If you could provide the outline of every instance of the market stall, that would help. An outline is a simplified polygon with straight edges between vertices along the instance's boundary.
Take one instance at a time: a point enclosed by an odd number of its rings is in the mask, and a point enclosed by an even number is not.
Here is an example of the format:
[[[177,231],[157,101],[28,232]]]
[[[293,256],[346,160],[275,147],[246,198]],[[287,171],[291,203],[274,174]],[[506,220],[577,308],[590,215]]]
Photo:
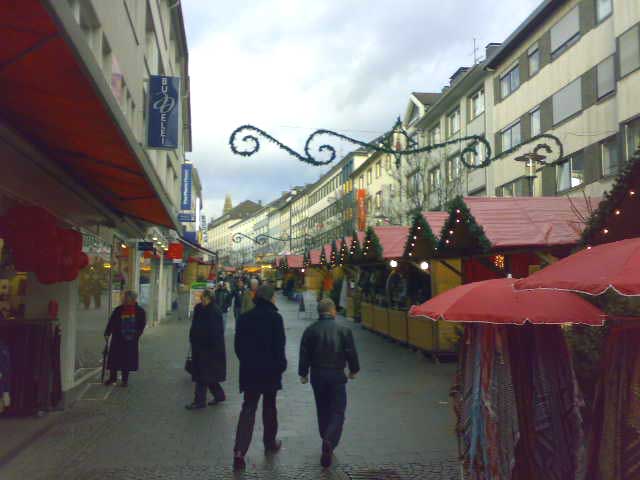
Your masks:
[[[422,315],[429,319],[466,324],[460,355],[459,371],[453,393],[460,453],[466,475],[477,480],[582,479],[586,461],[584,447],[584,432],[581,412],[582,400],[577,384],[569,349],[560,324],[603,325],[606,316],[598,307],[570,292],[546,291],[520,292],[513,289],[515,279],[503,278],[470,283],[454,288],[412,309],[413,316]]]
[[[595,396],[589,411],[592,415],[588,446],[589,462],[586,477],[591,480],[618,480],[639,478],[640,461],[638,455],[640,436],[637,420],[640,409],[640,351],[637,347],[640,340],[640,284],[640,224],[637,211],[640,193],[640,151],[636,151],[615,183],[611,192],[607,194],[589,220],[581,240],[581,251],[517,283],[517,289],[550,289],[580,292],[607,312],[612,319],[595,342],[592,332],[578,332],[576,337],[581,344],[592,344],[592,351],[582,350],[583,359],[595,363],[591,377],[597,380]],[[582,384],[591,379],[584,378]]]

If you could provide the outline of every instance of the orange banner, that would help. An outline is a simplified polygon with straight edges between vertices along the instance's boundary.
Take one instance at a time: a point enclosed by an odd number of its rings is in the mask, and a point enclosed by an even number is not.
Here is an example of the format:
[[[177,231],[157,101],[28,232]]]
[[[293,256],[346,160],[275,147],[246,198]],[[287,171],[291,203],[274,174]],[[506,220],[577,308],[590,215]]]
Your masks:
[[[358,222],[358,230],[363,232],[366,228],[366,206],[365,208],[366,190],[364,189],[358,189],[356,198],[357,202]]]

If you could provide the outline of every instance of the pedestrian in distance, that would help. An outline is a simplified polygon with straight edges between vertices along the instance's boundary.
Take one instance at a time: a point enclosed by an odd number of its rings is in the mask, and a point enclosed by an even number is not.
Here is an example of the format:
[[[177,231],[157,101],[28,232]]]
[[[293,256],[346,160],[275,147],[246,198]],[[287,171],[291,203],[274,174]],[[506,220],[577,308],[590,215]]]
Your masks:
[[[235,285],[232,296],[233,296],[233,305],[234,317],[237,330],[237,323],[242,311],[242,307],[243,297],[246,290],[245,284],[243,278],[238,278]]]
[[[347,403],[345,366],[349,368],[349,379],[354,380],[360,369],[359,361],[351,329],[339,325],[335,322],[336,310],[334,302],[327,297],[318,303],[319,320],[305,329],[301,340],[299,362],[299,375],[302,384],[307,384],[311,371],[311,383],[316,403],[319,431],[322,442],[321,466],[327,468],[331,465],[334,450],[338,445],[342,434]]]
[[[223,327],[226,332],[226,328],[228,312],[232,302],[232,294],[228,286],[227,282],[220,281],[217,285],[215,291],[214,296],[216,305],[222,314],[223,320]]]
[[[215,405],[222,402],[227,398],[220,383],[226,381],[226,353],[222,314],[215,303],[213,294],[209,289],[202,292],[201,302],[194,307],[192,323],[189,334],[192,356],[192,379],[195,383],[194,401],[185,407],[189,410],[193,410],[207,408],[207,387],[215,398],[208,405]]]
[[[246,313],[253,309],[255,305],[255,300],[257,292],[259,286],[259,282],[257,278],[252,278],[250,281],[250,288],[243,293],[241,311],[241,315]]]
[[[146,326],[146,313],[137,303],[137,293],[130,291],[124,291],[122,305],[115,308],[111,315],[104,333],[106,343],[111,338],[107,360],[107,367],[111,374],[104,385],[111,385],[117,383],[117,371],[121,371],[121,387],[127,387],[130,372],[139,370],[139,340]]]
[[[263,285],[257,290],[255,308],[240,316],[235,336],[235,350],[240,363],[240,391],[245,395],[238,423],[234,451],[233,466],[234,470],[243,470],[246,466],[244,458],[249,448],[253,434],[256,412],[260,398],[262,396],[263,422],[263,442],[266,453],[274,453],[280,450],[282,443],[277,438],[278,425],[276,401],[277,391],[282,389],[282,375],[288,366],[285,351],[286,340],[283,320],[275,304],[275,291],[271,286]]]

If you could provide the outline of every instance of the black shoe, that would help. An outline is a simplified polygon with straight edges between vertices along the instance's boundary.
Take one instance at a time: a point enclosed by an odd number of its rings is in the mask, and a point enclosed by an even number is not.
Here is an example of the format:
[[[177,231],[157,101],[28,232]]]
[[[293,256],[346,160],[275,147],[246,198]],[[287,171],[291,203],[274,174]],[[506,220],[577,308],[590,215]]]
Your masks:
[[[109,379],[104,382],[105,387],[106,386],[110,386],[117,383],[117,380],[115,379]]]
[[[282,447],[282,441],[280,440],[275,440],[273,444],[267,445],[265,445],[265,453],[267,454],[271,454],[276,453],[280,451]]]
[[[208,405],[212,406],[216,405],[225,401],[224,397],[223,399],[214,399],[209,402],[208,401]]]
[[[206,408],[206,404],[202,404],[193,402],[194,403],[189,404],[184,407],[188,410],[193,410],[202,409]]]
[[[233,465],[233,470],[236,471],[242,471],[246,469],[246,463],[244,457],[238,454],[236,454],[235,456],[234,454]]]
[[[322,467],[327,468],[331,466],[332,462],[333,448],[330,442],[326,441],[323,441],[322,450],[321,463],[320,461]]]

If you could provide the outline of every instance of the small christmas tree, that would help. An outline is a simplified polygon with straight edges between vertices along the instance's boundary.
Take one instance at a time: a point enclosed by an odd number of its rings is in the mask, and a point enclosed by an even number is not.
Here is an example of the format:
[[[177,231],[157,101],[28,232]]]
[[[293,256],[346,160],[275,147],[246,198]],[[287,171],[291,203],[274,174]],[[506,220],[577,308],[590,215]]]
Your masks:
[[[356,264],[361,261],[362,253],[357,231],[353,231],[352,240],[351,245],[349,249],[349,255],[348,260],[350,264]]]
[[[332,239],[331,246],[330,261],[330,265],[332,268],[336,267],[337,263],[338,263],[337,258],[338,253],[337,248],[336,241]]]
[[[404,253],[404,257],[409,259],[426,258],[431,257],[438,244],[438,241],[422,213],[414,215],[411,229],[405,245]]]
[[[476,221],[462,197],[458,196],[450,202],[448,209],[449,216],[442,230],[438,246],[439,252],[445,251],[471,254],[472,253],[483,253],[488,252],[491,248],[491,244],[486,236],[482,227]]]
[[[372,227],[368,227],[365,236],[363,253],[362,255],[365,261],[370,262],[383,261],[383,253],[382,248],[380,244],[379,238]]]
[[[342,265],[347,261],[348,257],[348,248],[345,241],[344,237],[342,237],[340,245],[341,245],[339,250],[338,261],[339,265]]]
[[[325,267],[329,267],[328,263],[327,262],[325,250],[324,246],[321,247],[320,260],[320,265]]]

